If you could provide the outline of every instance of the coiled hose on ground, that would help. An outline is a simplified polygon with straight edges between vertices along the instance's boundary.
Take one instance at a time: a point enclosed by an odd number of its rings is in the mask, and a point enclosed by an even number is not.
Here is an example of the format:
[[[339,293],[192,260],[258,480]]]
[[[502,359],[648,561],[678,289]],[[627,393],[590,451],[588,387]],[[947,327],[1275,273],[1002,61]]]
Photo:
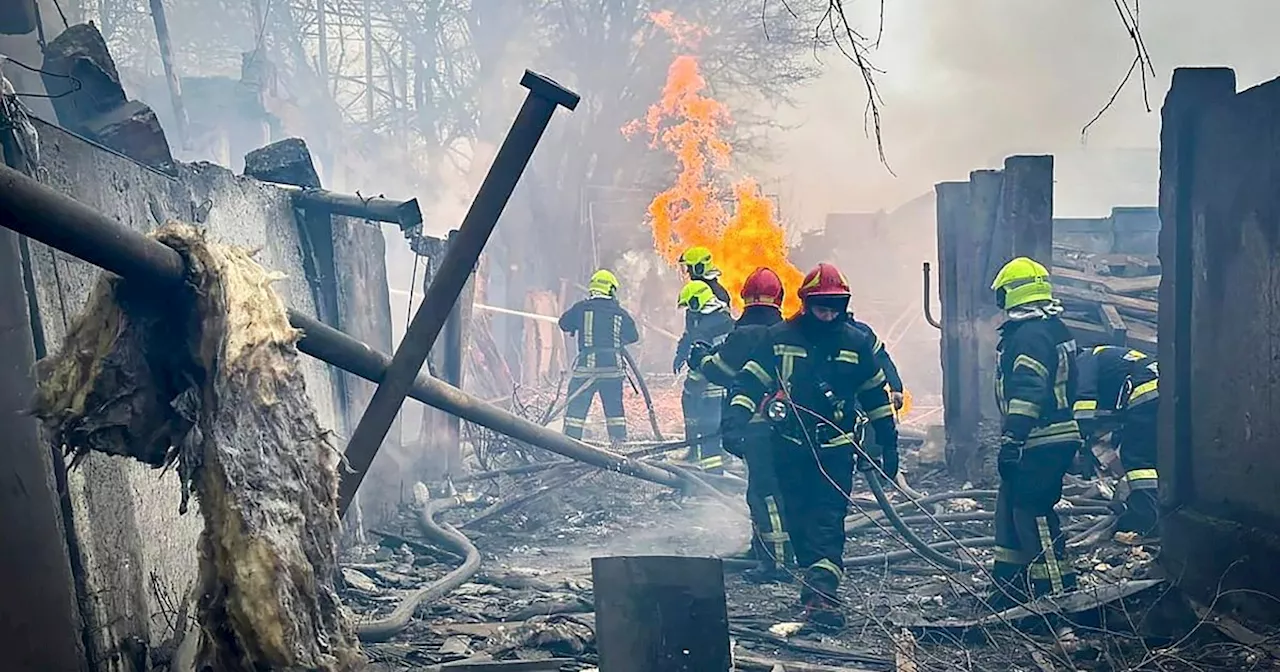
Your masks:
[[[428,538],[438,542],[447,548],[465,556],[463,564],[436,581],[416,590],[405,598],[387,616],[358,624],[357,635],[362,642],[378,642],[385,641],[405,629],[419,607],[438,600],[471,578],[480,569],[481,555],[472,542],[450,525],[435,521],[434,516],[439,513],[466,503],[463,497],[454,497],[429,501],[423,507],[419,517],[419,523],[422,533]]]

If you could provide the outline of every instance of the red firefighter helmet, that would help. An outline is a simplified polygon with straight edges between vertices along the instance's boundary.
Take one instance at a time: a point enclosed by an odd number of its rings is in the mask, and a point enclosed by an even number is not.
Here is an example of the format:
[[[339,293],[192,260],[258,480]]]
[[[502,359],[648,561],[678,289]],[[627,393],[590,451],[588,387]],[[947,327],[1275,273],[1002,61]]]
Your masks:
[[[740,296],[747,307],[761,305],[781,308],[784,296],[784,287],[779,277],[772,269],[765,267],[759,267],[746,278],[740,292]]]
[[[806,300],[811,297],[850,297],[851,293],[850,287],[844,275],[834,265],[825,262],[819,264],[806,275],[797,293],[798,297],[802,300]]]

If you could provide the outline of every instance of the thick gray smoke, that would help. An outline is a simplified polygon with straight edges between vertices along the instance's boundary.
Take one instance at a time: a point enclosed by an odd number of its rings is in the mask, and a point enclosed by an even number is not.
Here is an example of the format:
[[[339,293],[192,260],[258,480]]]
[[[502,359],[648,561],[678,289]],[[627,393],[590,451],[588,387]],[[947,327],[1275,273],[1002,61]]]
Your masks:
[[[1241,89],[1280,75],[1280,46],[1270,34],[1280,18],[1280,3],[1267,0],[1242,0],[1218,4],[1194,0],[1150,0],[1140,3],[1142,32],[1158,76],[1147,84],[1152,113],[1144,110],[1141,82],[1137,75],[1083,139],[1080,130],[1106,104],[1134,57],[1133,47],[1112,0],[974,0],[967,2],[896,0],[887,3],[885,31],[875,63],[881,67],[885,148],[896,178],[878,164],[873,142],[864,135],[861,112],[866,98],[856,71],[837,55],[823,58],[828,66],[822,79],[803,94],[802,109],[782,115],[785,122],[804,124],[798,130],[776,133],[776,141],[785,148],[770,172],[790,180],[789,195],[811,227],[827,212],[888,210],[930,189],[938,181],[963,178],[973,169],[996,166],[1010,153],[1054,153],[1058,158],[1057,212],[1060,216],[1102,214],[1113,204],[1154,204],[1160,104],[1175,66],[1220,65],[1236,68]],[[879,2],[845,2],[863,9],[863,23],[874,34],[874,17],[865,17]]]

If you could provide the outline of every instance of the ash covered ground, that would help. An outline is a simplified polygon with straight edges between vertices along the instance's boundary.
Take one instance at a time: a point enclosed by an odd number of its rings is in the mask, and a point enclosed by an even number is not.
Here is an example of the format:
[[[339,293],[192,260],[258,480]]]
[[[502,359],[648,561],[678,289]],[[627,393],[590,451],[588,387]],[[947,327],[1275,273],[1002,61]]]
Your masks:
[[[472,506],[446,512],[440,518],[460,528],[483,553],[482,569],[474,578],[440,600],[419,609],[413,623],[391,641],[366,645],[366,650],[383,670],[428,669],[444,661],[567,658],[560,670],[590,670],[596,662],[593,635],[590,559],[597,556],[658,554],[731,556],[747,545],[748,520],[716,501],[679,495],[667,489],[614,473],[588,472],[567,482],[553,473],[509,477],[473,486],[486,497]],[[1257,651],[1230,642],[1213,645],[1214,633],[1201,628],[1191,637],[1162,585],[1115,600],[1074,626],[1059,618],[1030,618],[969,627],[924,628],[919,624],[969,620],[991,616],[978,598],[989,587],[983,572],[946,572],[920,560],[849,569],[842,591],[849,627],[835,635],[791,631],[796,617],[797,584],[750,584],[728,569],[725,580],[735,654],[746,660],[766,659],[811,664],[807,669],[921,670],[1052,669],[1252,669],[1257,664]],[[413,505],[396,524],[369,533],[370,545],[352,549],[344,566],[347,603],[362,619],[387,612],[410,590],[438,579],[460,563],[420,534]],[[1153,547],[1131,548],[1108,541],[1075,554],[1084,584],[1122,586],[1154,576]],[[845,557],[903,550],[900,538],[874,525],[850,535]],[[989,521],[913,526],[929,542],[990,535]],[[548,484],[564,483],[517,507],[469,528],[463,525],[495,501],[538,491]],[[962,498],[931,507],[935,515],[980,510],[991,502]],[[924,494],[955,490],[961,486],[934,474],[913,485]],[[869,495],[855,495],[863,511],[876,510]]]

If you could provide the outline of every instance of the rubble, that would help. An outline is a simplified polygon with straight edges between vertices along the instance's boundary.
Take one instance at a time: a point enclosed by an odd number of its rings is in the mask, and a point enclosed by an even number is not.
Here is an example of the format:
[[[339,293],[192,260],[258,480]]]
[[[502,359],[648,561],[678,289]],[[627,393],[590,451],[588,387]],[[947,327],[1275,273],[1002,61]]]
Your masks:
[[[263,269],[242,249],[210,243],[194,227],[169,222],[154,237],[179,252],[188,266],[189,295],[156,303],[154,286],[128,282],[108,273],[101,274],[84,310],[71,327],[59,354],[42,360],[35,411],[55,444],[79,458],[91,450],[130,457],[158,468],[175,465],[181,478],[184,510],[189,492],[195,492],[205,524],[199,548],[200,581],[197,617],[201,634],[197,663],[208,668],[231,672],[260,669],[352,670],[363,661],[333,583],[337,572],[337,449],[317,420],[300,371],[296,346],[299,332],[290,326],[283,303],[270,284],[279,277]]]
[[[1083,345],[1104,344],[1125,344],[1154,354],[1157,340],[1158,293],[1161,265],[1155,255],[1096,254],[1061,244],[1055,244],[1052,271],[1055,283],[1055,296],[1061,299],[1067,311],[1065,319]]]
[[[42,76],[49,91],[65,91],[67,81],[79,82],[64,95],[52,96],[50,100],[61,125],[147,166],[171,174],[176,170],[167,138],[153,110],[142,102],[128,100],[115,65],[102,35],[92,23],[70,26],[45,46]]]

